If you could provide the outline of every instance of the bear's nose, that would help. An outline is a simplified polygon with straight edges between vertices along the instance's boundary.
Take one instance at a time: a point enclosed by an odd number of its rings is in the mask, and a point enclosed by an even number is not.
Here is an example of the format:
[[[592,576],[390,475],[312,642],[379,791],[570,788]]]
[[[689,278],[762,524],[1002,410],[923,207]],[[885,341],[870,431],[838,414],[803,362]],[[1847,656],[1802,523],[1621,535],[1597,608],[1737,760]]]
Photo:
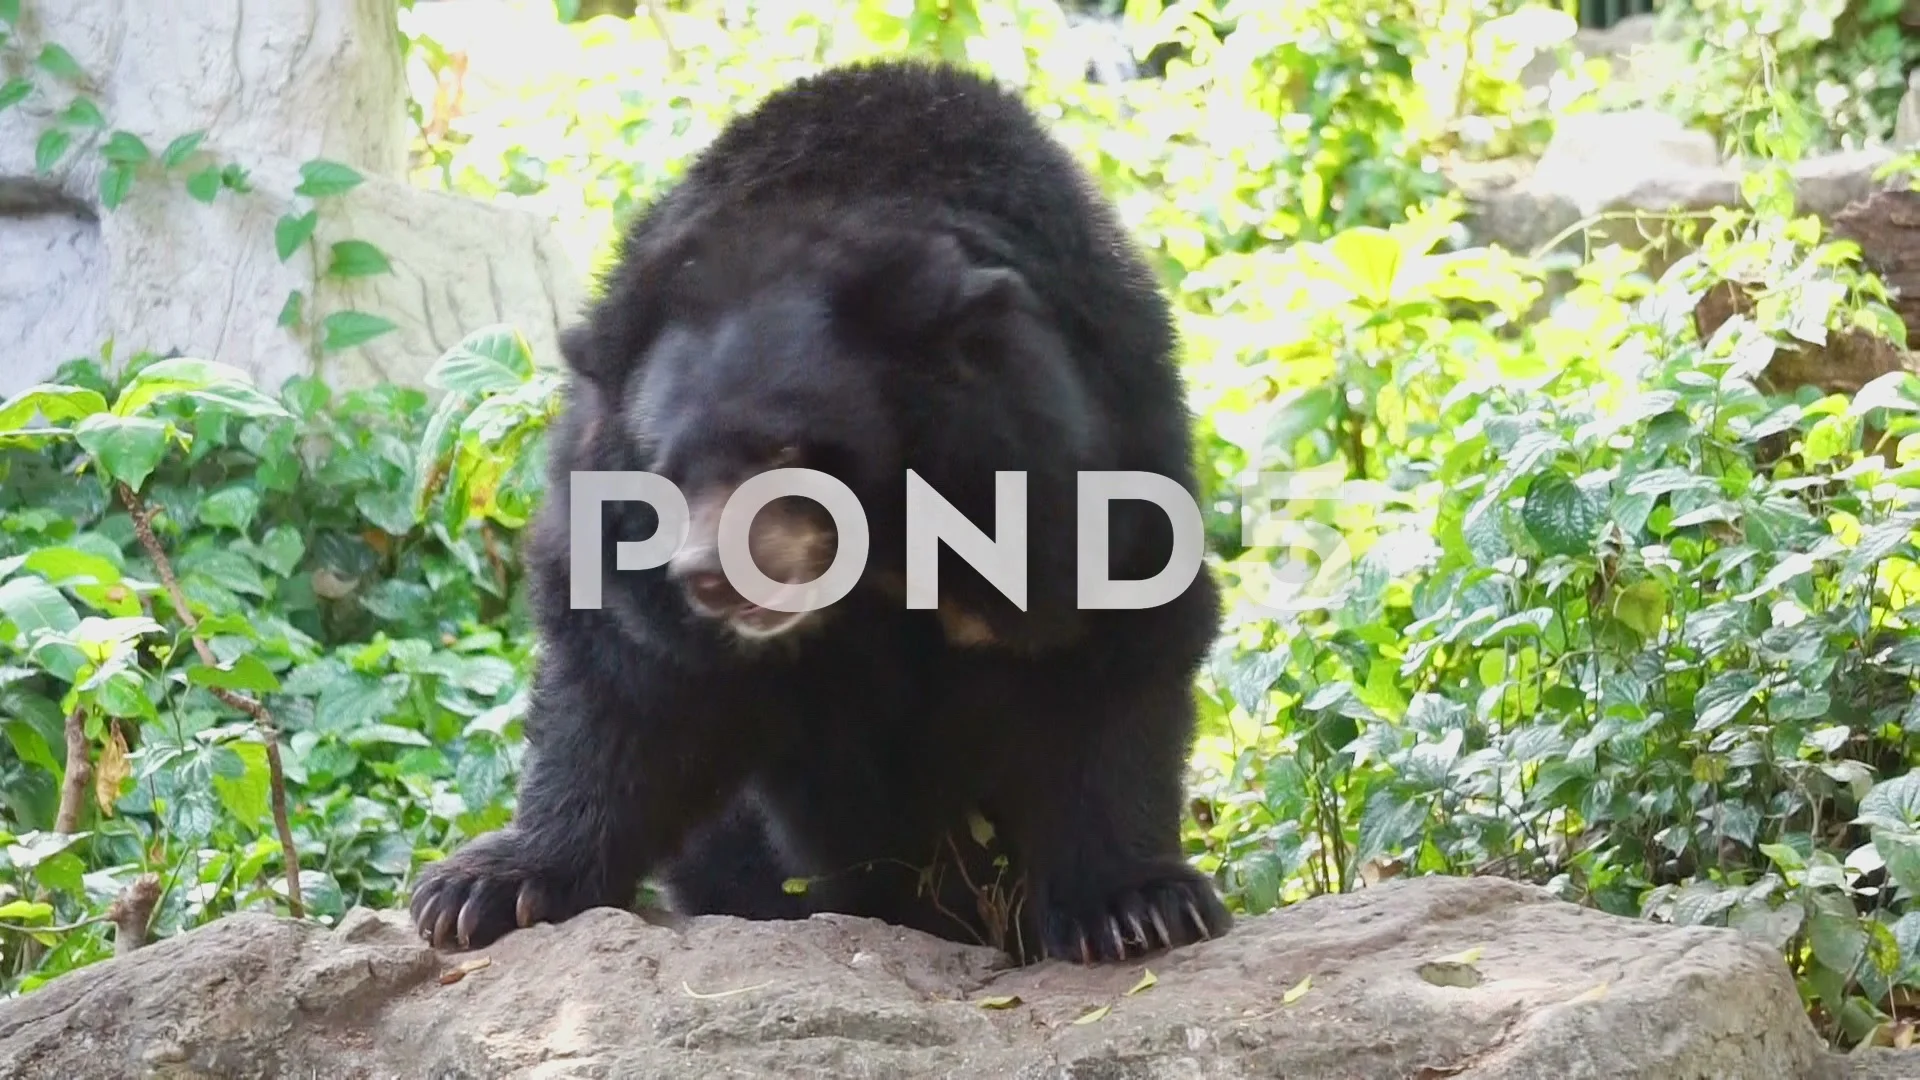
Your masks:
[[[709,615],[718,615],[730,613],[743,605],[743,599],[720,572],[703,570],[688,574],[682,580],[682,587],[689,600],[696,608]]]

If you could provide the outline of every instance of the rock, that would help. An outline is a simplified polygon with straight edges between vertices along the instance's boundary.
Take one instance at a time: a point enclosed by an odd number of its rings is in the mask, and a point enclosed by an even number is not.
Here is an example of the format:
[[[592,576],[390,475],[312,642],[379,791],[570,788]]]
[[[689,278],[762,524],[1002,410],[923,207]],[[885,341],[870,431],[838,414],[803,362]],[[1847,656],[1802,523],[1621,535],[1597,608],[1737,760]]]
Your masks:
[[[1642,55],[1656,41],[1657,17],[1649,14],[1630,15],[1607,28],[1578,27],[1565,39],[1572,55],[1581,59],[1605,61],[1609,69],[1608,84],[1619,84],[1633,80],[1640,65],[1645,62]],[[1522,69],[1519,78],[1521,85],[1530,89],[1546,89],[1563,68],[1559,49],[1542,49]],[[1546,13],[1563,14],[1546,8],[1524,8],[1520,11],[1531,18],[1543,18]]]
[[[1850,1080],[1914,1080],[1920,1076],[1920,1049],[1898,1050],[1880,1047],[1857,1052],[1850,1057]]]
[[[1916,69],[1908,76],[1908,88],[1897,107],[1893,144],[1899,147],[1911,147],[1920,143],[1920,69]]]
[[[1862,263],[1880,277],[1894,292],[1892,305],[1906,327],[1909,347],[1920,346],[1920,192],[1909,190],[1885,190],[1853,203],[1834,217],[1833,230],[1837,236],[1852,240],[1860,246]]]
[[[956,945],[870,920],[826,915],[795,924],[661,916],[670,926],[608,908],[508,936],[480,954],[436,957],[407,930],[404,914],[353,912],[338,929],[243,913],[58,979],[0,1007],[0,1076],[12,1080],[104,1080],[122,1077],[696,1077],[1209,1078],[1261,1076],[1366,1078],[1841,1078],[1845,1069],[1813,1033],[1779,954],[1728,929],[1674,927],[1615,917],[1554,900],[1541,890],[1497,878],[1400,880],[1241,921],[1229,937],[1131,964],[1091,969],[1058,963],[1005,971],[992,949]]]
[[[405,182],[407,129],[395,5],[388,0],[250,0],[244,5],[126,5],[117,0],[73,0],[63,4],[28,4],[19,37],[28,51],[53,42],[70,51],[85,76],[77,83],[36,71],[34,96],[0,114],[0,251],[34,253],[0,265],[0,339],[14,343],[0,363],[0,397],[45,378],[65,359],[96,354],[110,338],[119,357],[141,350],[190,353],[235,364],[273,390],[291,375],[318,372],[340,387],[394,381],[417,384],[439,353],[475,328],[504,321],[519,327],[540,355],[553,356],[559,323],[571,317],[581,292],[574,272],[542,220],[530,214],[414,189]],[[205,139],[191,164],[167,178],[154,163],[142,167],[124,201],[109,210],[101,195],[104,140],[113,129],[134,133],[157,155],[177,136],[204,130]],[[314,241],[283,263],[275,252],[275,222],[313,205],[296,194],[300,164],[317,157],[348,165],[367,178],[360,186],[321,205]],[[35,143],[78,95],[95,103],[107,128],[72,127],[73,145],[44,177],[35,165]],[[359,348],[320,349],[319,319],[349,309],[393,321],[398,329]],[[332,242],[349,239],[369,241],[387,253],[394,273],[343,280],[325,276]],[[187,195],[183,177],[207,164],[246,168],[252,193],[223,192],[206,206]],[[304,327],[282,328],[279,317],[295,290],[303,296]]]
[[[1473,241],[1528,254],[1556,243],[1570,250],[1611,243],[1648,251],[1649,270],[1657,274],[1686,252],[1677,242],[1651,243],[1661,214],[1740,206],[1740,185],[1752,163],[1721,160],[1710,137],[1654,110],[1565,116],[1538,163],[1459,164],[1451,173],[1469,207],[1464,220]],[[1801,210],[1831,220],[1846,206],[1892,185],[1873,174],[1894,155],[1885,147],[1812,156],[1790,166]],[[1608,216],[1582,229],[1581,223],[1598,215]]]

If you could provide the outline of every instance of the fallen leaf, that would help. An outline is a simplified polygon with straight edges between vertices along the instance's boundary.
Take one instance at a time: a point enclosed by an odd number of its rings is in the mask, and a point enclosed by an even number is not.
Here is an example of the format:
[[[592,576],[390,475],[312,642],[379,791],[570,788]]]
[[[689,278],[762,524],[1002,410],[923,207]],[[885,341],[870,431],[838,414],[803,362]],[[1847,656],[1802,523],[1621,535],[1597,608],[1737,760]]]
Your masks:
[[[440,985],[451,985],[463,979],[466,975],[490,966],[490,958],[484,956],[465,961],[440,975],[439,979]]]
[[[1143,976],[1132,988],[1125,992],[1128,997],[1148,989],[1157,984],[1157,978],[1150,969],[1145,969]]]
[[[976,1003],[981,1009],[1002,1009],[1011,1008],[1021,1004],[1021,999],[1016,995],[1007,995],[1005,996],[993,996],[980,999]]]
[[[1482,975],[1470,964],[1446,960],[1422,963],[1417,970],[1422,979],[1436,986],[1460,988],[1474,988],[1482,982]]]
[[[1308,992],[1311,985],[1312,977],[1310,973],[1293,987],[1284,993],[1282,999],[1282,1005],[1290,1005],[1296,1002]]]
[[[1583,1002],[1598,1001],[1608,994],[1609,982],[1603,981],[1595,986],[1569,1000],[1573,1002]]]
[[[1482,957],[1484,950],[1482,946],[1475,946],[1460,952],[1439,958],[1434,962],[1473,965]]]
[[[724,998],[746,993],[773,985],[772,980],[751,986],[708,993],[699,992],[694,990],[683,980],[683,990],[690,996],[697,999],[706,1000]]]
[[[1076,1025],[1090,1024],[1103,1018],[1110,1012],[1110,1006],[1103,1005],[1088,1012],[1072,1022]]]

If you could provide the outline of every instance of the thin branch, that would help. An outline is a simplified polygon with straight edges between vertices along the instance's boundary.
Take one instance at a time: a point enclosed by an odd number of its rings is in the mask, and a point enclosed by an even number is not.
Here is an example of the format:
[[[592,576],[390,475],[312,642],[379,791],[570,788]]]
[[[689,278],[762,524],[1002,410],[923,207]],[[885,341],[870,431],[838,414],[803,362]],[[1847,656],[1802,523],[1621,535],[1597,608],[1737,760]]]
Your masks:
[[[668,26],[663,5],[659,0],[645,0],[644,4],[650,19],[666,50],[670,70],[677,72],[684,66],[684,59],[674,42]]]
[[[65,777],[54,825],[54,833],[61,835],[71,835],[79,831],[80,819],[93,778],[93,771],[89,756],[89,742],[86,735],[84,708],[76,707],[67,717],[65,723]]]
[[[290,913],[297,919],[305,916],[299,881],[299,864],[288,817],[285,778],[278,745],[278,729],[268,709],[256,699],[225,689],[215,688],[210,691],[218,700],[252,717],[264,743],[269,771],[270,805],[283,857]],[[151,526],[154,512],[147,509],[137,493],[124,483],[116,484],[123,504],[128,508],[137,536],[149,557],[176,612],[190,634],[194,648],[204,664],[217,668],[217,660],[208,644],[198,633],[197,623],[171,565]]]
[[[115,956],[123,956],[147,944],[151,919],[162,893],[159,876],[150,873],[140,875],[126,887],[105,913],[105,919],[115,926]]]

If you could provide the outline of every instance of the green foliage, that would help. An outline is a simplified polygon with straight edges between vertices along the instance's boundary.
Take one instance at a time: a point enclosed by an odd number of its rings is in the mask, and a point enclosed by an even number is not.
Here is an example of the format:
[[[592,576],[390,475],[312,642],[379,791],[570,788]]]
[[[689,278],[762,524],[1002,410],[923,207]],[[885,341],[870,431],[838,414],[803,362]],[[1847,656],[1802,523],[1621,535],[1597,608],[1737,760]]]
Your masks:
[[[1907,87],[1907,73],[1920,62],[1920,39],[1900,22],[1906,0],[1688,0],[1661,5],[1658,37],[1669,54],[1646,66],[1649,76],[1667,75],[1650,86],[1649,101],[1733,142],[1742,144],[1772,111],[1770,101],[1781,96],[1822,123],[1815,145],[1853,147],[1886,141],[1892,134],[1898,104]]]
[[[424,393],[389,387],[337,396],[314,380],[294,379],[275,400],[221,364],[140,357],[110,377],[96,363],[69,364],[57,383],[30,389],[0,405],[0,549],[0,903],[9,906],[0,926],[75,924],[97,916],[138,872],[158,872],[167,886],[155,929],[167,934],[234,910],[284,902],[279,849],[268,816],[267,760],[256,727],[212,690],[260,695],[279,721],[302,891],[310,913],[335,918],[353,903],[397,904],[416,858],[437,856],[448,835],[498,826],[510,805],[528,640],[508,538],[485,524],[462,530],[419,525],[411,512],[415,452],[431,413]],[[18,948],[20,931],[0,930],[0,984],[21,989],[111,951],[104,930],[93,924],[62,934],[38,934],[39,952]],[[78,713],[109,786],[89,794],[85,827],[68,837],[52,832],[65,766],[64,717]],[[109,482],[125,482],[159,512],[152,524],[215,662],[199,658]]]

